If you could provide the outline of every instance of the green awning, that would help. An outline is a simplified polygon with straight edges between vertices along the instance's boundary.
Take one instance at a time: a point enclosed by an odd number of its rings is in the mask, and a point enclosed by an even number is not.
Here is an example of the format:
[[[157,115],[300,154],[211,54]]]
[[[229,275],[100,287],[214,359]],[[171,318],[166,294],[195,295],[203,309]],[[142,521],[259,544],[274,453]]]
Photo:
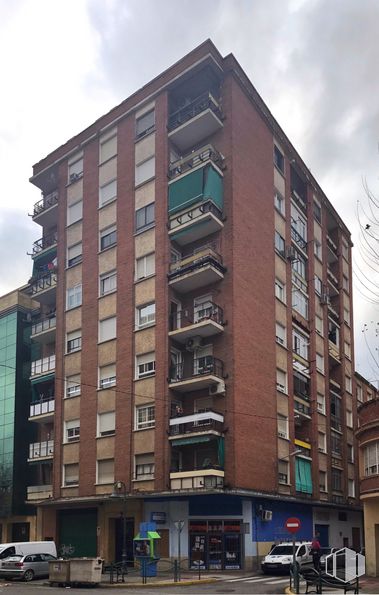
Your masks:
[[[169,185],[168,200],[169,207],[168,208],[170,214],[189,208],[192,204],[211,199],[222,212],[223,206],[223,179],[214,167],[208,163],[205,166],[191,172],[173,182]]]
[[[210,436],[192,436],[194,437],[182,438],[173,440],[172,443],[173,446],[180,446],[184,445],[200,443],[208,442],[212,439],[211,438]]]
[[[45,375],[43,374],[35,378],[32,378],[31,380],[31,384],[36,384],[42,382],[51,381],[49,380],[54,380],[55,376],[55,373],[51,373],[53,374],[47,374]]]

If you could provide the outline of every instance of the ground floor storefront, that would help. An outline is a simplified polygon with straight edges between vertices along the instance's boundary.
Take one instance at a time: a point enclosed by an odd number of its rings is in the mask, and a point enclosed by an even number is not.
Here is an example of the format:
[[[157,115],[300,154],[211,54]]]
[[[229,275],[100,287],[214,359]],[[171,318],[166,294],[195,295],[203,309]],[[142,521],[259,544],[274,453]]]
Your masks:
[[[0,518],[0,543],[18,542],[25,541],[32,541],[36,539],[37,532],[36,525],[36,515],[22,515],[20,516],[12,516],[4,518]]]

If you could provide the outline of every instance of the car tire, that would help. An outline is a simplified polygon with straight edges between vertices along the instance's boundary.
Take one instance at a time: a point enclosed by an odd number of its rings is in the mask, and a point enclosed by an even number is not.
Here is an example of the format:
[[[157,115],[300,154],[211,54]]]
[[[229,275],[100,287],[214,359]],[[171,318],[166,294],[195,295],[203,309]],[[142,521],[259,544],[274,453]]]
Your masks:
[[[26,570],[23,577],[26,582],[28,582],[32,581],[34,577],[34,573],[33,570],[29,569],[27,570]]]

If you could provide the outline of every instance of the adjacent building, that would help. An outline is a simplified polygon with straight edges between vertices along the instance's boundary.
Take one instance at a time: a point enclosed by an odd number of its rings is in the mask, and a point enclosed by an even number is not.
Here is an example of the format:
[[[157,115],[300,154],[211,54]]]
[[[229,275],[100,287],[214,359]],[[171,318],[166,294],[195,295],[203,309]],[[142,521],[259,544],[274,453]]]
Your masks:
[[[157,520],[161,528],[161,556],[175,556],[178,538],[174,521],[185,520],[180,542],[182,555],[211,569],[248,567],[265,554],[273,541],[287,537],[282,525],[289,514],[302,518],[301,538],[308,539],[316,529],[324,544],[360,546],[362,537],[355,460],[356,396],[353,392],[353,361],[351,239],[347,228],[233,56],[222,57],[211,41],[207,41],[34,166],[31,182],[43,192],[34,208],[33,219],[41,227],[41,238],[33,248],[33,276],[28,291],[40,305],[40,319],[31,337],[39,352],[32,364],[33,407],[43,407],[29,417],[39,433],[30,461],[38,471],[38,525],[40,538],[55,537],[65,554],[100,554],[107,560],[119,559],[122,539],[122,510],[126,502],[128,548],[141,520]],[[118,497],[112,497],[116,480],[119,488]]]

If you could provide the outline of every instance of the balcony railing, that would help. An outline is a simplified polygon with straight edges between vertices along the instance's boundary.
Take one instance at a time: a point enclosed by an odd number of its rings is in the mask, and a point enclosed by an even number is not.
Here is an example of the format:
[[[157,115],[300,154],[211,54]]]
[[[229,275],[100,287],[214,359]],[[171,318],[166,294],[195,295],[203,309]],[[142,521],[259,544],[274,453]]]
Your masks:
[[[31,291],[32,295],[36,295],[46,290],[51,289],[56,287],[57,281],[57,277],[56,273],[47,273],[39,278],[31,284]]]
[[[186,225],[197,223],[200,218],[207,214],[214,215],[220,222],[219,227],[222,227],[222,217],[223,219],[222,211],[216,206],[212,200],[208,200],[191,207],[187,210],[171,217],[169,221],[169,232],[171,238],[171,234],[178,232]],[[212,227],[210,230],[207,230],[207,236],[214,231]],[[199,237],[203,237],[201,234]]]
[[[217,469],[211,469],[207,470],[197,471],[194,470],[190,472],[170,472],[170,484],[171,490],[195,490],[218,489],[222,489],[224,485],[224,471]]]
[[[30,501],[46,499],[52,497],[52,484],[47,484],[45,485],[27,486],[27,500]]]
[[[306,252],[307,243],[306,241],[292,225],[291,228],[291,237],[300,249]]]
[[[29,460],[36,460],[42,458],[48,457],[52,457],[54,453],[54,440],[49,440],[47,441],[33,443],[29,445]]]
[[[46,318],[39,321],[33,324],[31,328],[31,334],[33,338],[33,336],[46,331],[55,329],[56,327],[56,317],[54,316],[49,317],[51,318]]]
[[[171,280],[194,270],[199,269],[210,264],[212,265],[223,273],[226,271],[222,264],[222,256],[210,247],[205,248],[171,264],[170,267],[169,279]]]
[[[210,301],[206,301],[204,304],[199,304],[194,311],[184,310],[174,313],[170,315],[170,331],[173,331],[185,328],[189,326],[199,324],[205,321],[212,321],[220,325],[224,324],[222,308]]]
[[[51,355],[42,359],[36,360],[31,362],[31,377],[35,376],[48,373],[55,371],[55,355]]]
[[[300,414],[305,415],[309,417],[311,416],[311,410],[310,406],[306,405],[295,400],[294,403],[294,410]]]
[[[219,105],[213,96],[208,91],[188,103],[188,104],[169,115],[168,130],[170,132],[206,110],[210,109],[222,120],[222,114]]]
[[[332,414],[331,413],[330,420],[331,427],[338,431],[338,432],[342,432],[342,428],[341,419]]]
[[[193,151],[188,155],[170,164],[168,175],[170,179],[172,179],[189,171],[200,165],[203,165],[209,161],[211,161],[218,166],[222,168],[223,161],[223,157],[219,152],[214,149],[212,145],[208,145],[196,151]]]
[[[214,431],[220,433],[224,431],[224,416],[221,414],[211,410],[206,412],[196,413],[192,415],[187,415],[180,417],[175,417],[170,419],[170,431],[169,429],[170,436],[175,436],[184,434]]]
[[[50,413],[54,413],[55,409],[55,402],[54,397],[50,396],[49,397],[45,397],[37,401],[33,402],[30,406],[30,412],[29,416],[30,418],[38,416],[45,415]]]
[[[33,256],[35,256],[40,252],[56,244],[57,242],[57,231],[55,231],[51,233],[47,235],[46,235],[34,242],[33,247]]]
[[[223,368],[224,364],[221,360],[212,356],[201,357],[193,359],[191,370],[188,371],[184,361],[171,366],[170,373],[171,383],[179,382],[185,380],[196,377],[208,375],[212,375],[223,379],[224,373]]]
[[[58,204],[58,193],[59,192],[55,191],[45,196],[39,201],[35,203],[33,211],[33,217],[37,216],[48,209]]]
[[[338,248],[337,246],[332,239],[328,233],[327,235],[327,245],[336,256],[338,255]]]

